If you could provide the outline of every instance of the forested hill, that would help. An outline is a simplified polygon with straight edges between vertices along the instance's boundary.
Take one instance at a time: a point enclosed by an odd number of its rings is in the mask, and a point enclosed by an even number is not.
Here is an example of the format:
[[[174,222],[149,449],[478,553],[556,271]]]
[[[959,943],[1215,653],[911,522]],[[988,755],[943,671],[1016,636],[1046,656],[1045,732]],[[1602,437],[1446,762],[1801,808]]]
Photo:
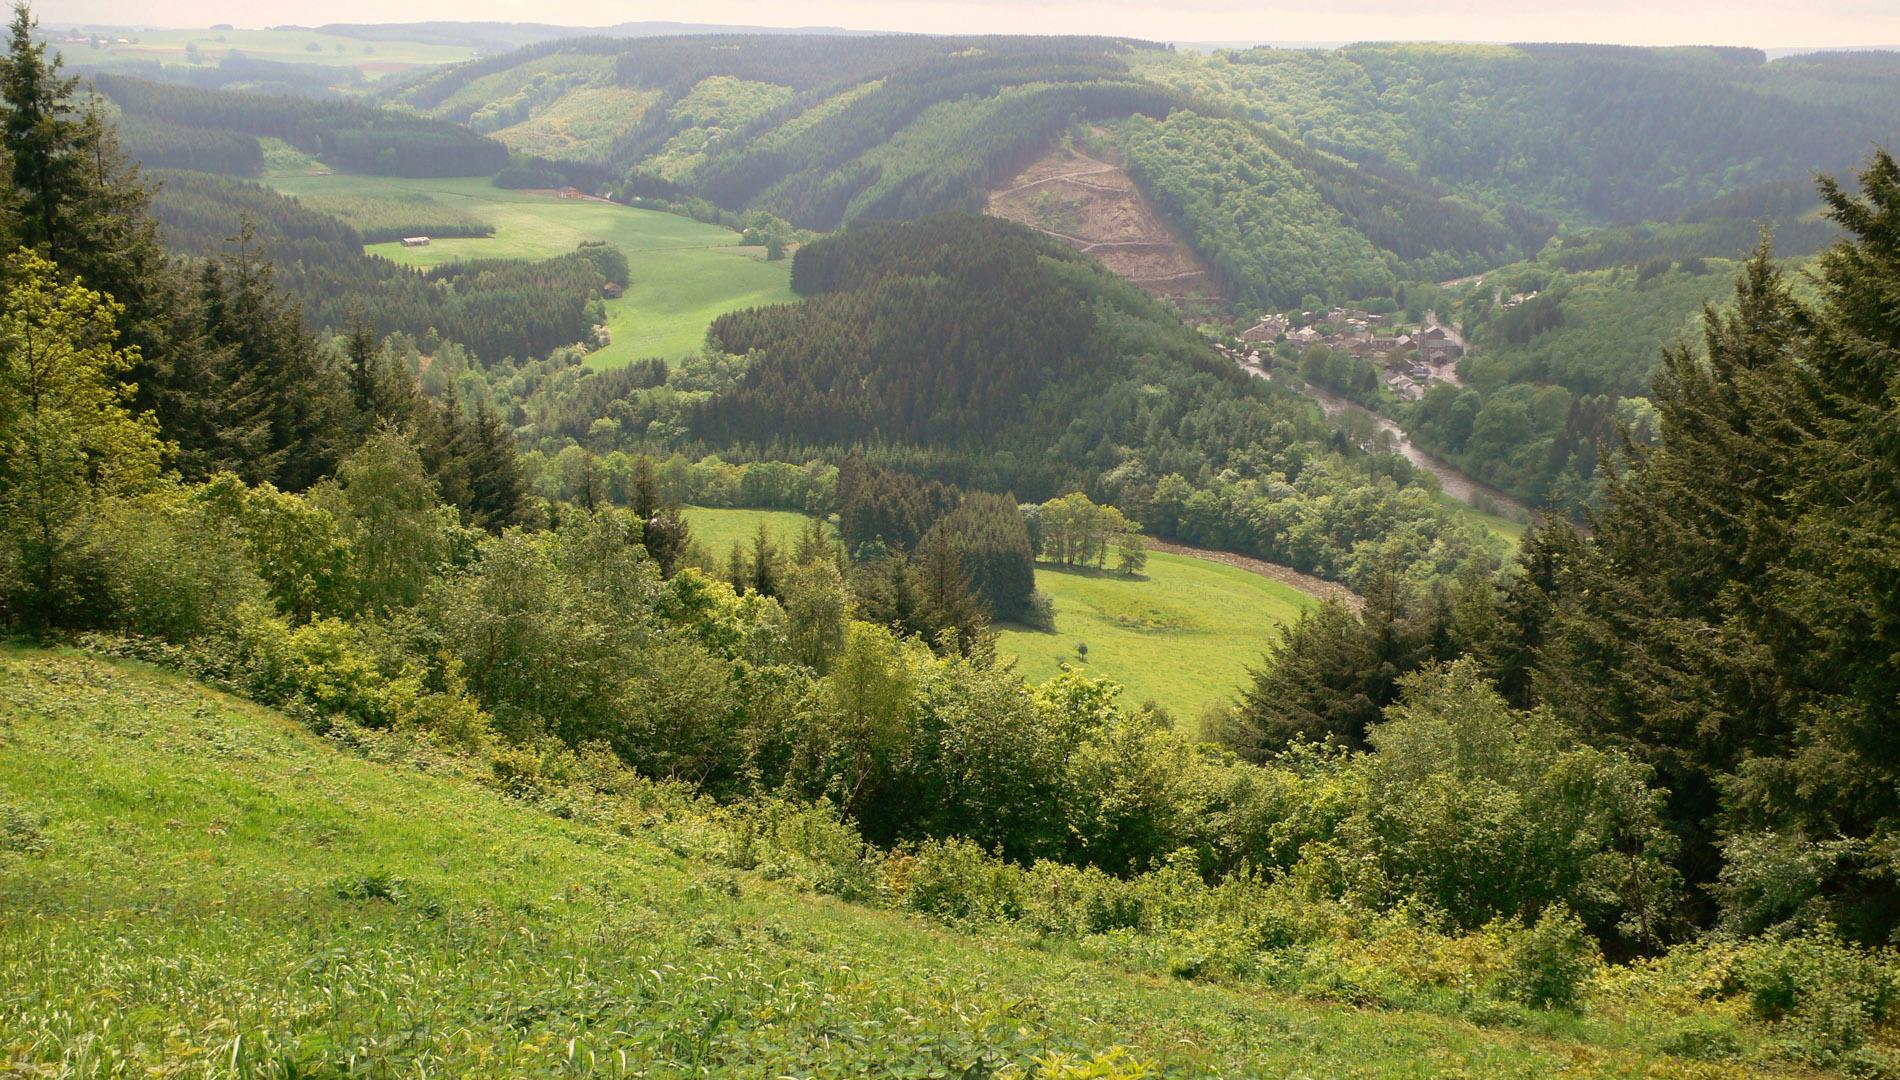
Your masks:
[[[693,420],[694,432],[707,443],[748,452],[850,450],[939,480],[1039,500],[1083,485],[1134,511],[1155,535],[1250,553],[1328,577],[1363,583],[1382,565],[1421,577],[1487,558],[1485,539],[1455,521],[1396,456],[1363,454],[1331,433],[1306,399],[1240,374],[1159,302],[1065,247],[1009,222],[967,215],[942,215],[910,222],[864,224],[801,248],[793,281],[805,302],[729,314],[710,329],[716,347],[753,358],[739,384],[700,407]]]
[[[1340,50],[1226,50],[1204,58],[1180,54],[1140,65],[1142,73],[1176,89],[1227,105],[1326,151],[1379,171],[1429,180],[1485,204],[1519,203],[1585,223],[1671,216],[1713,197],[1773,181],[1806,180],[1816,171],[1845,171],[1864,156],[1870,143],[1888,143],[1900,132],[1900,53],[1816,53],[1769,62],[1757,49],[1653,48],[1578,45],[1466,46],[1399,44],[1351,46]]]
[[[1111,156],[1119,152],[1146,196],[1213,271],[1227,300],[1278,307],[1391,291],[1404,281],[1454,278],[1534,255],[1561,223],[1574,227],[1700,213],[1747,222],[1760,218],[1787,183],[1846,166],[1900,130],[1900,59],[1876,54],[1830,54],[1770,61],[1750,50],[1508,46],[1370,45],[1327,51],[1258,49],[1199,55],[1120,38],[736,36],[551,40],[437,71],[390,92],[397,105],[483,133],[581,184],[608,186],[622,196],[748,213],[769,212],[807,229],[983,206],[984,196],[1081,123]],[[1707,255],[1737,257],[1732,230],[1707,230]]]

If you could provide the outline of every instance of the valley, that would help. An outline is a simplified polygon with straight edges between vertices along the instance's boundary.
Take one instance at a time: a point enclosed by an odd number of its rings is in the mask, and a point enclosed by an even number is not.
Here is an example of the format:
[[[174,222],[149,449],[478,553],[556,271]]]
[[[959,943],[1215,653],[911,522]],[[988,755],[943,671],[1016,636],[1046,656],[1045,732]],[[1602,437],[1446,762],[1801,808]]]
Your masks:
[[[1900,52],[1413,41],[1201,49],[1115,36],[1057,6],[1033,13],[1051,33],[916,33],[671,25],[436,22],[189,29],[44,26],[19,5],[0,53],[0,1075],[81,1077],[642,1076],[1096,1080],[1251,1077],[1900,1077],[1900,755],[1892,751],[1900,616],[1900,161]],[[174,0],[136,17],[187,22]]]

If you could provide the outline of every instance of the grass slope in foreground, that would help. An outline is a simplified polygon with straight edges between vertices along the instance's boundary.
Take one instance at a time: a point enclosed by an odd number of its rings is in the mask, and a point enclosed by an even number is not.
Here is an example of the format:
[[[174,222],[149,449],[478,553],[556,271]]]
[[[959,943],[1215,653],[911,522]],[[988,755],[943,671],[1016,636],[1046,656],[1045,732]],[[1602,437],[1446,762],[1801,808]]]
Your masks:
[[[461,259],[496,258],[542,259],[570,252],[583,241],[604,239],[627,254],[632,282],[622,297],[605,302],[613,343],[589,356],[591,366],[612,367],[653,356],[673,359],[695,352],[704,342],[706,329],[717,316],[731,310],[795,300],[790,288],[790,260],[766,262],[762,248],[740,246],[738,233],[676,215],[636,209],[594,199],[563,198],[548,192],[495,188],[486,178],[404,179],[330,173],[326,175],[273,175],[267,182],[290,195],[322,197],[326,211],[339,213],[351,198],[370,200],[427,198],[457,212],[495,225],[492,238],[434,240],[428,247],[406,248],[396,242],[370,245],[365,249],[405,265],[429,267]]]
[[[1618,1052],[1407,1013],[1361,1011],[1149,976],[792,892],[759,877],[716,870],[673,853],[664,826],[630,804],[615,823],[570,821],[491,792],[458,760],[394,736],[323,739],[286,718],[149,669],[63,654],[0,649],[0,1074],[279,1075],[1129,1076],[1180,1075],[1366,1077],[1644,1075],[1645,1063]],[[1055,1052],[1094,1058],[1120,1046],[1136,1068],[1065,1071],[1031,1064]]]

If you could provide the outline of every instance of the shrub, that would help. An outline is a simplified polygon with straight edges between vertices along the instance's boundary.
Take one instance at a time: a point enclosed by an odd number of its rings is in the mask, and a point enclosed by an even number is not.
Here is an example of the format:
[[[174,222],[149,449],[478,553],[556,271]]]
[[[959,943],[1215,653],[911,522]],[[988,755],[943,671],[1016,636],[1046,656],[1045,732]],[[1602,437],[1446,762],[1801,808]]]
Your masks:
[[[1754,940],[1742,948],[1734,970],[1755,1016],[1782,1024],[1782,1048],[1793,1057],[1817,1065],[1832,1065],[1865,1045],[1875,1029],[1890,1016],[1900,982],[1900,974],[1890,953],[1866,950],[1842,941],[1826,926],[1791,938]]]
[[[1567,1008],[1576,1004],[1583,984],[1602,962],[1596,945],[1580,919],[1561,903],[1546,909],[1531,927],[1519,934],[1500,987],[1506,998],[1537,1008]]]
[[[1662,822],[1662,796],[1648,785],[1648,770],[1616,753],[1582,745],[1556,720],[1542,711],[1511,710],[1469,659],[1404,679],[1404,697],[1367,736],[1376,751],[1355,759],[1365,784],[1364,808],[1341,828],[1355,854],[1376,861],[1388,895],[1367,898],[1383,904],[1414,895],[1447,914],[1458,927],[1475,928],[1495,919],[1526,918],[1559,900],[1579,904],[1578,913],[1595,932],[1653,942],[1668,928],[1677,879],[1670,865],[1675,842]]]
[[[904,906],[947,923],[1012,920],[1022,913],[1021,872],[984,852],[972,842],[954,839],[925,841],[912,851],[913,862],[903,900]]]
[[[234,621],[237,609],[244,601],[263,598],[263,586],[250,567],[247,553],[235,530],[194,504],[167,492],[133,500],[110,501],[102,506],[97,555],[106,580],[111,623],[128,632],[180,643],[228,628]]]

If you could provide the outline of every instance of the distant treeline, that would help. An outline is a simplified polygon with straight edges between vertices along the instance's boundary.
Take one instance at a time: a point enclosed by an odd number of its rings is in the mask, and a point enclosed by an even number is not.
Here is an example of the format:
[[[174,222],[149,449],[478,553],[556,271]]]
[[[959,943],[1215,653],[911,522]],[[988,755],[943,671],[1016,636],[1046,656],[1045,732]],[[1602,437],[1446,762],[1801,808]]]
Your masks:
[[[507,151],[500,144],[452,124],[353,103],[225,92],[209,93],[193,88],[100,74],[96,80],[99,90],[113,101],[133,123],[154,122],[178,128],[206,129],[222,138],[238,136],[278,138],[336,168],[375,175],[413,177],[491,175],[509,164]]]

